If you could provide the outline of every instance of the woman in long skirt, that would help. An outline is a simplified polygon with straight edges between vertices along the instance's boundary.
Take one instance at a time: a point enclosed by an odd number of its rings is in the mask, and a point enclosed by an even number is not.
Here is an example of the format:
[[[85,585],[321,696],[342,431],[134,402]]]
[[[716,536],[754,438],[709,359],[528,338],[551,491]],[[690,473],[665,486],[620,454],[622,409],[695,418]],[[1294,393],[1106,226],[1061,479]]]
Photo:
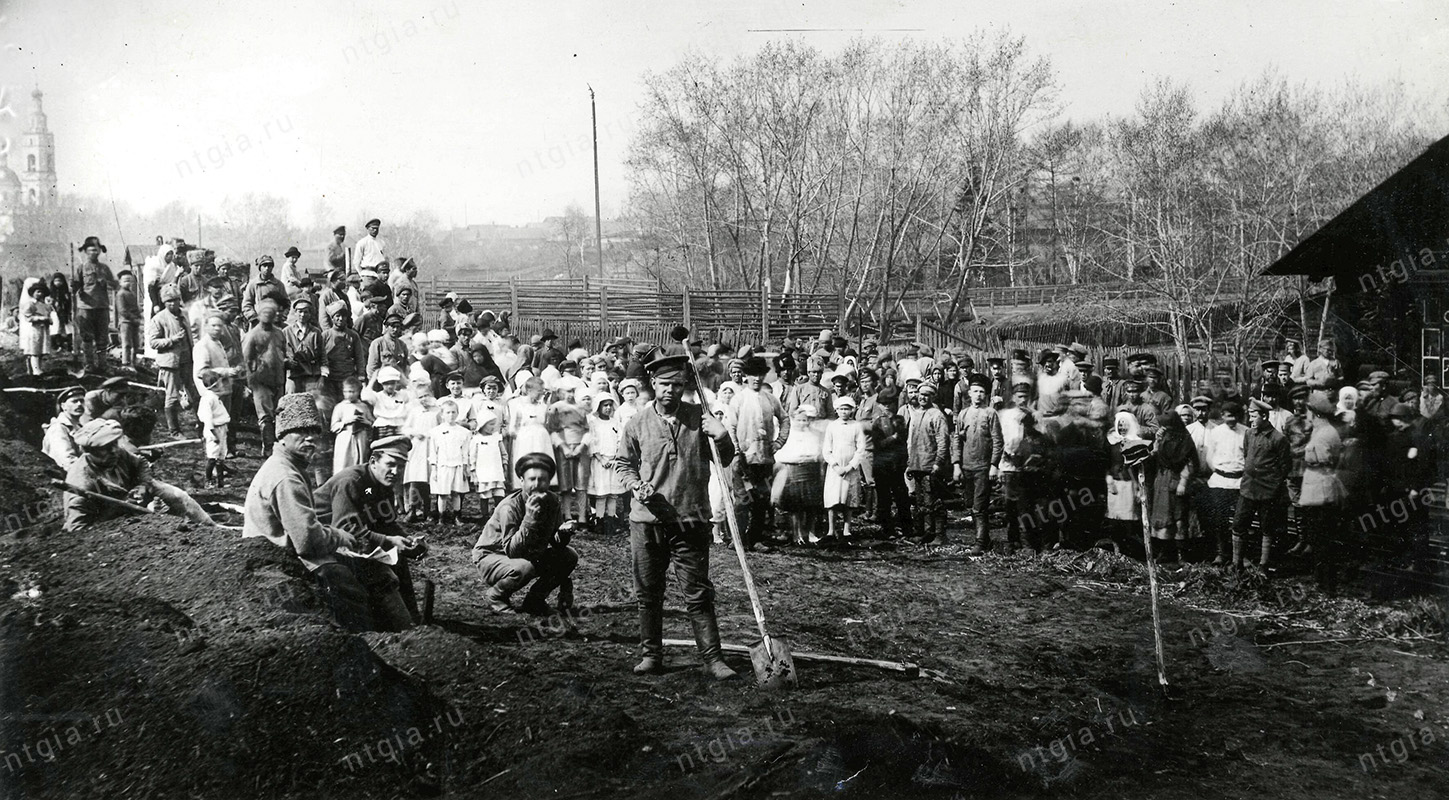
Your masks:
[[[776,465],[771,494],[772,503],[790,519],[794,542],[799,545],[819,543],[818,528],[824,497],[824,487],[822,453],[823,433],[817,423],[818,412],[813,405],[803,404],[797,408],[791,421],[791,428],[785,443],[775,454]]]
[[[1131,412],[1121,411],[1116,414],[1113,428],[1107,435],[1109,446],[1109,469],[1107,477],[1108,492],[1106,513],[1107,529],[1113,540],[1119,542],[1132,541],[1140,537],[1140,499],[1132,469],[1126,465],[1123,455],[1124,448],[1141,441],[1139,423]]]
[[[1159,417],[1161,428],[1154,444],[1155,468],[1152,479],[1149,509],[1152,537],[1161,549],[1166,563],[1173,563],[1179,560],[1178,543],[1189,538],[1188,512],[1190,507],[1188,487],[1196,471],[1197,459],[1196,447],[1184,424],[1182,417],[1174,412],[1166,412]]]
[[[26,357],[30,374],[37,375],[41,374],[43,356],[50,352],[50,329],[54,315],[52,307],[47,300],[49,292],[45,284],[37,278],[27,279],[24,289],[24,296],[19,305],[19,336],[21,350]]]

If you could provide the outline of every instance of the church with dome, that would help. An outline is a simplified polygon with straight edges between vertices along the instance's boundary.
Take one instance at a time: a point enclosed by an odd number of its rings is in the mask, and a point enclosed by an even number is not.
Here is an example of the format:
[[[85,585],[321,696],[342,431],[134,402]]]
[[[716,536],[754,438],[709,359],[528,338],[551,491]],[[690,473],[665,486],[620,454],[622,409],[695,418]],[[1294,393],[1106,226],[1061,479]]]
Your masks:
[[[31,94],[31,107],[20,132],[8,138],[6,149],[0,153],[0,274],[9,279],[56,269],[65,264],[67,246],[59,243],[38,241],[22,241],[16,236],[18,216],[31,212],[43,212],[57,208],[59,201],[54,135],[49,129],[43,106],[43,93],[37,88]],[[7,290],[3,301],[7,306],[14,303]]]

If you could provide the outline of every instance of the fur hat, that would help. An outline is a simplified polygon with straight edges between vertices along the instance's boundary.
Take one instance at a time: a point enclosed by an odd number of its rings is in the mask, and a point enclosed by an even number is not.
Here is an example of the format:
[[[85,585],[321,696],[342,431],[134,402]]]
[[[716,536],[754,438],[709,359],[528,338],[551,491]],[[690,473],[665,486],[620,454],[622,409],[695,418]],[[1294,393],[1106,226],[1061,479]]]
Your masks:
[[[275,414],[275,434],[278,439],[291,432],[310,429],[322,430],[325,426],[316,406],[316,401],[312,394],[303,391],[285,395],[278,401]]]

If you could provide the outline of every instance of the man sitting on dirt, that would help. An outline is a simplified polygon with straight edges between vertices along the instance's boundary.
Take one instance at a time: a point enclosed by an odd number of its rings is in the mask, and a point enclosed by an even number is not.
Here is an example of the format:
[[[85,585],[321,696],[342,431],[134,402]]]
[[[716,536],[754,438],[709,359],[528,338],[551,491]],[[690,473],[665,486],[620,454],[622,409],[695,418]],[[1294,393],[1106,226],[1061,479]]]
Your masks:
[[[545,616],[550,614],[546,598],[555,588],[559,589],[558,607],[563,611],[573,605],[571,576],[578,562],[578,555],[568,544],[568,532],[559,530],[564,520],[560,498],[548,488],[556,470],[554,459],[543,452],[523,455],[515,466],[520,488],[500,502],[485,526],[472,551],[472,558],[488,585],[487,600],[492,610],[502,613],[514,612],[508,598],[531,581],[535,581],[520,609],[525,613]]]
[[[411,448],[410,437],[401,434],[382,438],[372,443],[369,461],[339,471],[319,487],[314,496],[314,506],[320,524],[351,534],[363,549],[370,550],[376,547],[397,551],[398,559],[392,570],[398,581],[398,592],[415,625],[425,621],[418,605],[411,576],[410,561],[426,552],[425,546],[403,530],[392,490],[400,479]],[[367,561],[363,568],[367,570],[386,568],[379,561]],[[425,595],[431,591],[431,583],[424,581]]]
[[[127,405],[126,394],[129,389],[129,382],[126,377],[117,376],[108,379],[102,383],[100,387],[85,394],[83,422],[104,418],[119,421],[121,409]]]
[[[63,390],[57,401],[57,414],[46,427],[41,451],[64,469],[68,470],[72,463],[81,457],[81,453],[73,439],[74,432],[81,427],[86,392],[81,386],[75,386]]]
[[[123,432],[120,423],[108,418],[88,422],[74,433],[73,438],[82,454],[68,469],[66,482],[72,487],[137,505],[148,505],[153,499],[161,501],[171,513],[210,525],[215,522],[184,490],[153,478],[149,461],[119,447]],[[64,496],[65,518],[63,530],[74,531],[100,521],[125,515],[127,511],[124,507],[93,496],[67,492]]]
[[[245,502],[243,537],[261,537],[296,554],[321,587],[336,621],[352,631],[382,630],[395,631],[409,628],[411,620],[398,592],[398,579],[385,565],[338,551],[371,550],[375,543],[321,523],[317,518],[308,466],[325,426],[311,393],[294,393],[283,396],[277,405],[275,422],[277,439],[270,455],[252,479]]]

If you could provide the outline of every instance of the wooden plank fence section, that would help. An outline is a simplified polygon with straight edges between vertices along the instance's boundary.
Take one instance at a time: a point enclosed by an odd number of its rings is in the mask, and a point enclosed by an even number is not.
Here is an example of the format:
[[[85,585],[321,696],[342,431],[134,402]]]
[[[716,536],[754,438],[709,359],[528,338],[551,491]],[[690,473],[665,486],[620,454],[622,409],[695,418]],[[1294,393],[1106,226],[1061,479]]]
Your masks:
[[[577,339],[591,347],[625,333],[638,341],[663,343],[673,325],[685,324],[700,337],[734,343],[778,340],[787,335],[813,335],[823,328],[835,328],[841,312],[841,298],[836,294],[768,294],[753,290],[669,291],[654,281],[607,280],[497,281],[470,279],[434,279],[424,290],[423,301],[431,307],[449,291],[468,300],[474,310],[511,311],[514,332],[525,338],[548,327],[567,341]]]

